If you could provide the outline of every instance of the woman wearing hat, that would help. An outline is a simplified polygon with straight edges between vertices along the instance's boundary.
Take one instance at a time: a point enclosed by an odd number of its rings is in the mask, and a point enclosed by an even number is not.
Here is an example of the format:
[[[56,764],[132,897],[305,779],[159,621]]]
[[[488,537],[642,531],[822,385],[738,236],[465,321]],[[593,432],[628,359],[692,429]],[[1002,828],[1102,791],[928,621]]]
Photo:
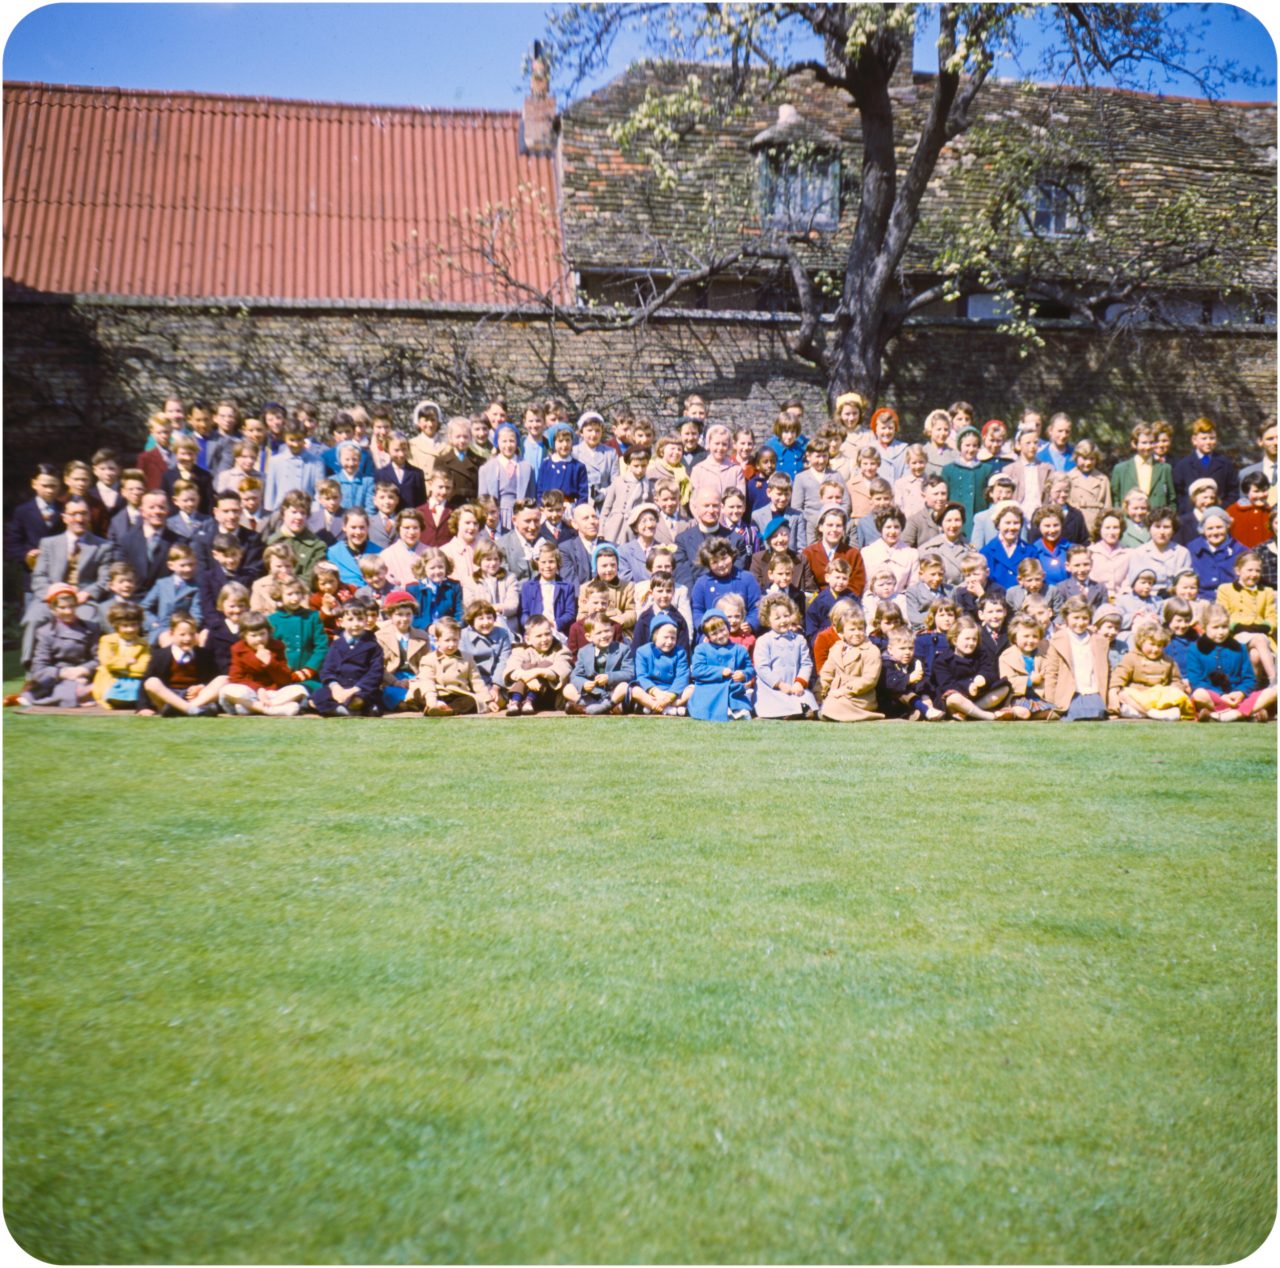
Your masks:
[[[77,588],[67,583],[57,583],[48,588],[44,599],[54,619],[37,628],[28,678],[23,691],[12,703],[68,708],[93,705],[91,683],[98,666],[97,647],[100,631],[77,615]]]

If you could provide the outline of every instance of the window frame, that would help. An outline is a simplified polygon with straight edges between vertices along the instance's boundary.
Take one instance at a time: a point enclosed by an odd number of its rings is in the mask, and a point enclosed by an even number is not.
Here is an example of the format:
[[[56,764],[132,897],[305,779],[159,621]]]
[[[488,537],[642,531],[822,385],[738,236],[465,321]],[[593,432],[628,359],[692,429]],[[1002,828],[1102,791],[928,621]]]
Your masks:
[[[772,146],[763,150],[757,157],[757,187],[761,225],[766,228],[790,232],[834,232],[840,225],[842,184],[842,161],[839,152],[823,148],[812,149],[798,155],[795,147]],[[815,191],[820,195],[809,202],[803,201]],[[780,199],[785,193],[785,205],[780,207]]]

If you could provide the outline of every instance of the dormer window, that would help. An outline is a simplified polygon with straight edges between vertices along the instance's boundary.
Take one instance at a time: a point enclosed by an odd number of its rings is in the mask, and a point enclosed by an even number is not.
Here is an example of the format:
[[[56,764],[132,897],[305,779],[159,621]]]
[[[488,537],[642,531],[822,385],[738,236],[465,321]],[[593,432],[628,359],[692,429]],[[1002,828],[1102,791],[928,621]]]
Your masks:
[[[752,148],[757,154],[758,176],[761,221],[766,227],[794,232],[833,231],[838,227],[840,212],[841,165],[839,154],[839,140],[801,117],[793,105],[780,105],[777,124],[754,137]]]
[[[1086,188],[1083,179],[1073,177],[1059,178],[1046,177],[1038,181],[1028,197],[1023,216],[1023,231],[1029,235],[1052,238],[1076,236],[1084,231],[1086,216]]]

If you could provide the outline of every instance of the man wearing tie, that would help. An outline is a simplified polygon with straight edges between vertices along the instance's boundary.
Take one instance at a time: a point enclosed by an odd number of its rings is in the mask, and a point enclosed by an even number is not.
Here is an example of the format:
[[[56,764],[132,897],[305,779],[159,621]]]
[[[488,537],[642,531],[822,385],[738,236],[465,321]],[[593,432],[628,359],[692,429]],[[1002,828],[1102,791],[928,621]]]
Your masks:
[[[108,593],[109,568],[118,556],[113,544],[89,531],[92,510],[86,498],[74,497],[67,500],[61,517],[66,529],[63,533],[45,538],[40,544],[32,574],[32,596],[24,616],[21,658],[24,666],[30,662],[37,626],[53,618],[43,599],[50,586],[59,582],[76,587],[77,602],[82,608],[102,600]],[[90,608],[81,612],[83,619],[94,619]]]

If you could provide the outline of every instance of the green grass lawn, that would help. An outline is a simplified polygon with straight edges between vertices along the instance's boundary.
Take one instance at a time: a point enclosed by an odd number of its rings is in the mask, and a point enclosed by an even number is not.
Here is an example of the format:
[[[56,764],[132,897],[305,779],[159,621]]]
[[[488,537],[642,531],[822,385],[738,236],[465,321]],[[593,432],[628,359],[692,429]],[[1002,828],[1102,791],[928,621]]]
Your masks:
[[[32,1255],[63,1262],[461,1261],[1222,1262],[1244,1257],[1266,1237],[1275,1211],[1275,727],[711,725],[626,719],[445,723],[227,719],[199,722],[8,715],[5,719],[5,1211],[10,1231]]]

